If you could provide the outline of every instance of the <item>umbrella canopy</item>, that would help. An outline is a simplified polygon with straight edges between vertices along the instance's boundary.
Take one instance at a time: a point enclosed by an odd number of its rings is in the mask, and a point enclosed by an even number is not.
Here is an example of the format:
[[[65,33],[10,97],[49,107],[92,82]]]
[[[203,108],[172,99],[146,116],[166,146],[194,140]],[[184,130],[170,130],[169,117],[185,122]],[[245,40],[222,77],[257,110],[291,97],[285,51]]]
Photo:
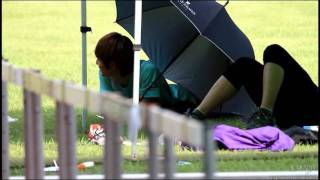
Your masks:
[[[142,33],[141,37],[142,47],[151,60],[164,74],[165,78],[173,81],[183,86],[188,89],[202,100],[213,84],[226,69],[229,64],[244,56],[254,58],[252,46],[247,38],[233,22],[222,5],[214,1],[187,1],[183,0],[175,1],[152,1],[148,0],[143,2],[142,9]],[[244,89],[241,89],[236,96],[222,106],[222,112],[227,112],[244,114],[248,114],[254,112],[256,107]],[[126,1],[116,0],[117,14],[117,22],[133,36],[134,34],[134,1]]]

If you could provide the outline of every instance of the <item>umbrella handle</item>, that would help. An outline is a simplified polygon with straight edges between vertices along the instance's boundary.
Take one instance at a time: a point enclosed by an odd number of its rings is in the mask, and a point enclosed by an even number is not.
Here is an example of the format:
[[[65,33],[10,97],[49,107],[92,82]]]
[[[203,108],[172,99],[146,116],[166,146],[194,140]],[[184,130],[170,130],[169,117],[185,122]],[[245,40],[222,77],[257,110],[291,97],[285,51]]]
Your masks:
[[[223,5],[224,9],[229,2],[229,0],[227,0],[225,4]]]

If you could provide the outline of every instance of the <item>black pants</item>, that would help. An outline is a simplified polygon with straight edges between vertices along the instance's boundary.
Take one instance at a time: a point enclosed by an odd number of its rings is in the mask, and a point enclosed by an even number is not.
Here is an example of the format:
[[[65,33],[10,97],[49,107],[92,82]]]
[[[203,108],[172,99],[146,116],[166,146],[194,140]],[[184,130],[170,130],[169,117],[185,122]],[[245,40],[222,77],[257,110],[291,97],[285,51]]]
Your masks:
[[[263,57],[264,64],[271,62],[280,65],[284,71],[284,79],[279,91],[274,107],[273,113],[277,121],[278,126],[281,128],[287,128],[296,125],[300,126],[305,125],[316,125],[320,122],[319,93],[318,89],[306,72],[289,54],[285,49],[278,45],[274,44],[267,47],[264,52]],[[228,70],[223,74],[233,85],[237,90],[243,85],[250,96],[257,106],[261,106],[263,85],[263,65],[253,59],[247,58],[239,58],[236,62],[229,66]]]

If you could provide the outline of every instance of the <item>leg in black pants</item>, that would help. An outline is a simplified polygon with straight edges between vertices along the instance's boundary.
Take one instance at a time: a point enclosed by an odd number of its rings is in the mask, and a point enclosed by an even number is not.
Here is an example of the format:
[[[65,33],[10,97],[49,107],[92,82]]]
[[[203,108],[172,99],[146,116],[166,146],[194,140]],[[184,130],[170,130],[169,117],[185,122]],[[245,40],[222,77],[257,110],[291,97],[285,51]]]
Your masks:
[[[273,109],[273,113],[277,121],[277,125],[281,128],[286,128],[295,125],[300,125],[298,126],[307,125],[318,124],[320,117],[319,112],[316,110],[319,106],[319,94],[317,90],[317,87],[312,81],[308,75],[288,53],[285,49],[278,45],[272,45],[265,48],[263,60],[265,65],[268,63],[273,63],[280,66],[283,70],[283,80],[278,93]],[[263,92],[263,83],[264,73],[263,75],[264,66],[252,59],[248,58],[241,58],[233,64],[230,67],[224,74],[224,77],[229,80],[236,89],[238,89],[242,86],[244,86],[250,96],[257,106],[260,106],[262,102]]]

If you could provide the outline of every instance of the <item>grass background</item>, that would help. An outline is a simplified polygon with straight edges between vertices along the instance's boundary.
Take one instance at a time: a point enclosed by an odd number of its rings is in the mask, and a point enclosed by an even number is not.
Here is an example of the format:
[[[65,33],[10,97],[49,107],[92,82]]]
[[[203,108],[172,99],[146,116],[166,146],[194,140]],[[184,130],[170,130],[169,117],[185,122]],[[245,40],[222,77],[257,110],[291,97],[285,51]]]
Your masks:
[[[79,29],[81,22],[80,1],[2,1],[2,55],[10,60],[9,62],[19,67],[40,69],[45,76],[56,79],[64,79],[81,85],[81,34]],[[314,82],[318,82],[317,74],[318,70],[318,1],[231,1],[226,8],[233,20],[251,41],[257,60],[261,62],[264,48],[270,44],[277,43],[286,48],[289,52],[308,73]],[[276,153],[266,152],[259,152],[255,160],[251,152],[241,152],[219,151],[218,155],[223,154],[227,157],[233,157],[234,160],[221,159],[217,165],[219,170],[224,171],[253,170],[309,170],[318,169],[318,146],[299,145],[291,152]],[[114,22],[116,17],[115,1],[87,1],[87,24],[94,29],[92,33],[87,33],[88,73],[88,88],[98,90],[98,70],[95,64],[94,49],[96,43],[100,37],[109,32],[116,31],[129,36],[127,32]],[[12,163],[12,174],[21,174],[23,169],[21,168],[23,156],[23,130],[22,115],[23,111],[22,90],[9,84],[9,115],[20,120],[10,124],[10,156]],[[42,100],[42,110],[44,118],[44,126],[45,136],[44,143],[46,162],[52,164],[52,159],[56,158],[54,111],[54,101],[44,96]],[[78,126],[78,132],[77,151],[79,160],[95,159],[101,163],[102,148],[88,143],[85,138],[85,134],[81,132],[81,110],[78,109],[76,115]],[[145,170],[145,165],[142,157],[141,161],[133,162],[129,160],[124,162],[125,172],[141,172]],[[187,156],[195,155],[195,159],[187,159],[193,162],[193,166],[177,169],[181,171],[199,171],[201,167],[200,154],[193,153]],[[88,124],[100,122],[93,114],[89,114]],[[98,165],[87,173],[101,172],[101,166]],[[185,152],[177,151],[178,158],[183,159]],[[125,156],[130,155],[129,148],[123,150]],[[140,140],[144,139],[144,133],[140,133]],[[231,124],[239,125],[238,122],[230,121]],[[143,155],[143,147],[139,151]]]

